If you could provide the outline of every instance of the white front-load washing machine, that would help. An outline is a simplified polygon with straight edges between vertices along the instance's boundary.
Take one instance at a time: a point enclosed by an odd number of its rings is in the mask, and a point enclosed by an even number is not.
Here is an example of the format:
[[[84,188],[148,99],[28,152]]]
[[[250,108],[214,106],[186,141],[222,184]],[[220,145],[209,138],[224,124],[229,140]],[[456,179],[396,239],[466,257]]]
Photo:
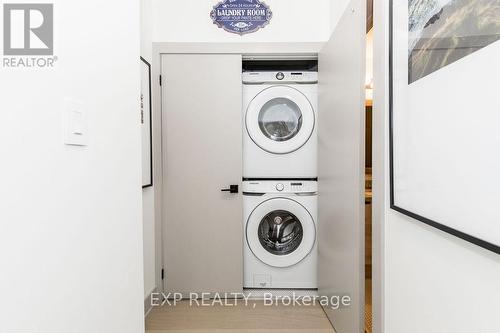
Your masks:
[[[317,289],[317,181],[265,181],[243,181],[244,219],[244,288],[281,289]]]
[[[317,129],[318,117],[317,108],[318,104],[317,89],[318,73],[309,71],[299,72],[251,72],[243,72],[243,116],[244,122],[243,155],[243,177],[247,179],[317,179]]]

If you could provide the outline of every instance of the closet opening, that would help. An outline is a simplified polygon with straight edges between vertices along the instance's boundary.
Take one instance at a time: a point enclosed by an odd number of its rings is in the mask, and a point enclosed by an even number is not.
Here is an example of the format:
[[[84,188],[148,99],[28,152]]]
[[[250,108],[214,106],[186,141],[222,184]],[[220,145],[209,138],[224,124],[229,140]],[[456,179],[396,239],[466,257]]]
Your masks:
[[[358,1],[342,17],[330,39],[324,43],[240,44],[235,43],[193,44],[154,43],[153,78],[160,77],[154,99],[161,147],[158,151],[160,195],[157,202],[161,218],[161,295],[154,294],[155,303],[146,321],[146,332],[165,330],[205,331],[226,329],[235,332],[241,331],[274,330],[305,332],[363,332],[363,317],[365,269],[364,201],[365,189],[364,139],[365,13],[362,2]],[[248,290],[256,299],[249,299]],[[302,298],[298,305],[294,299]]]

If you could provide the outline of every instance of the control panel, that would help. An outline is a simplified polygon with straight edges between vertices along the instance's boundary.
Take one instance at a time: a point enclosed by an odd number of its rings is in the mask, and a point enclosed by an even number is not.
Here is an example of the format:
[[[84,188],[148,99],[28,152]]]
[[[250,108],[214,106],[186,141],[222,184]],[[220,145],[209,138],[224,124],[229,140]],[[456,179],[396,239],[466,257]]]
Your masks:
[[[243,181],[243,193],[289,193],[297,194],[304,193],[316,193],[318,190],[317,181],[283,180],[265,180],[261,181]]]
[[[305,71],[301,72],[282,71],[278,72],[273,71],[263,72],[253,72],[243,72],[242,77],[243,83],[251,84],[270,83],[275,83],[279,82],[288,83],[318,83],[318,73]]]

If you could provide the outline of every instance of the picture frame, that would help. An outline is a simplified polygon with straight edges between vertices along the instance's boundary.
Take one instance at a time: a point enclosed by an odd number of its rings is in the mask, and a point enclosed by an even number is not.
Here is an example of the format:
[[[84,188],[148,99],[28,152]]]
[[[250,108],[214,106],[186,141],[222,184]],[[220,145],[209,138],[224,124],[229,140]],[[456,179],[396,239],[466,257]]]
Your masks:
[[[149,62],[142,57],[140,57],[141,63],[141,98],[140,103],[141,121],[142,143],[142,189],[154,186],[153,185],[153,162],[152,129],[152,106],[151,73],[151,66]]]
[[[421,204],[418,199],[427,195],[434,196],[432,190],[422,190],[422,194],[414,195],[415,189],[422,188],[432,188],[437,193],[446,193],[440,186],[431,182],[448,176],[444,174],[447,170],[459,169],[465,175],[472,175],[470,167],[451,163],[448,152],[443,153],[444,157],[429,149],[430,144],[441,145],[437,139],[431,140],[422,133],[405,134],[409,129],[427,125],[431,128],[443,127],[443,133],[450,133],[442,115],[435,114],[430,117],[420,116],[417,110],[424,114],[430,111],[420,108],[415,111],[413,103],[420,106],[429,104],[416,102],[416,97],[433,98],[429,95],[422,95],[422,91],[427,92],[439,82],[444,86],[454,84],[453,76],[458,74],[466,76],[473,72],[466,70],[487,61],[488,53],[482,50],[500,39],[500,26],[489,25],[491,30],[480,34],[476,31],[464,34],[465,29],[473,29],[477,26],[470,22],[475,15],[461,15],[460,19],[467,22],[459,22],[453,15],[455,10],[474,11],[473,4],[482,0],[448,2],[440,8],[413,8],[417,5],[424,7],[425,2],[417,0],[389,0],[389,166],[390,188],[390,208],[406,216],[500,255],[500,227],[488,222],[467,220],[463,213],[466,209],[480,211],[491,203],[481,202],[481,207],[464,207],[457,201],[455,213],[449,199],[437,194],[427,201],[434,200],[435,206]],[[409,166],[400,166],[420,160],[413,157],[415,151],[432,166],[422,166],[422,174],[431,174],[433,179],[426,180]],[[460,27],[461,36],[457,38],[454,31],[446,30],[446,36],[440,35],[445,29],[440,24],[440,20],[452,27]],[[451,106],[446,112],[456,111],[458,115],[455,126],[459,126],[467,119],[461,109],[457,111]],[[484,99],[479,117],[484,114],[493,102],[489,94]],[[481,93],[476,83],[482,81],[462,77],[464,84],[476,84],[468,90]],[[456,103],[468,104],[471,97],[457,92]],[[429,10],[427,21],[419,22],[425,15],[425,10]],[[411,161],[401,162],[400,155]],[[470,185],[468,178],[459,181]],[[420,138],[430,143],[421,145]],[[417,93],[405,91],[412,89],[412,84]],[[452,189],[459,186],[448,182]],[[435,175],[438,169],[443,171],[441,175]],[[482,124],[487,123],[488,119],[485,115]],[[404,51],[408,60],[404,65]],[[455,38],[452,45],[447,39]],[[410,117],[404,118],[406,113],[412,113]],[[488,74],[482,74],[490,81]],[[444,87],[444,91],[453,89]],[[406,45],[409,49],[401,50]],[[442,107],[439,112],[445,113]]]

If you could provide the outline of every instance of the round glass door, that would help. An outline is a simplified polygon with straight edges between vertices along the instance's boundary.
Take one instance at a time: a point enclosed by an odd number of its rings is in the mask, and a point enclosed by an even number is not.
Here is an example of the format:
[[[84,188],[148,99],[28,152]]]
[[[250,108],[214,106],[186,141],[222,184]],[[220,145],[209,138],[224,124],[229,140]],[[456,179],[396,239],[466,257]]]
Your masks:
[[[254,255],[265,264],[275,267],[287,267],[292,266],[298,263],[308,255],[312,250],[316,240],[316,228],[315,223],[311,215],[304,206],[294,200],[286,198],[274,198],[263,202],[253,210],[247,221],[246,230],[246,237],[248,246]]]
[[[274,141],[286,141],[296,136],[300,130],[302,125],[302,112],[296,103],[286,98],[275,98],[264,104],[260,111],[258,118],[259,126],[263,134],[268,138]]]
[[[290,153],[300,148],[308,141],[312,134],[315,127],[315,113],[313,108],[307,97],[303,93],[296,89],[288,86],[272,86],[262,91],[250,102],[246,112],[245,121],[248,134],[255,144],[267,152],[278,154],[283,154]]]
[[[266,215],[259,224],[258,233],[259,240],[264,249],[275,255],[286,255],[295,251],[301,244],[303,236],[303,229],[302,225],[296,216],[288,211],[276,210]]]

